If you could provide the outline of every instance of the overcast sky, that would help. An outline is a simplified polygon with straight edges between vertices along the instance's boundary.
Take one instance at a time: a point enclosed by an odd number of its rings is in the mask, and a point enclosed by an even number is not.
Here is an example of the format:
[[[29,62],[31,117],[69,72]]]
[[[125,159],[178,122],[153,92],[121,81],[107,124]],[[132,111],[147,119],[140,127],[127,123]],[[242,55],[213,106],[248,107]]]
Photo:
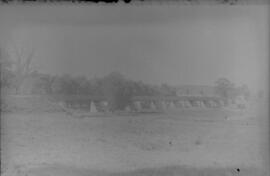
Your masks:
[[[268,74],[269,26],[268,9],[264,6],[247,5],[235,6],[171,6],[167,5],[143,6],[59,6],[29,7],[25,6],[11,7],[0,7],[0,29],[1,45],[11,49],[14,44],[19,48],[23,48],[27,51],[34,47],[35,52],[34,63],[40,72],[60,75],[67,73],[74,75],[85,75],[90,78],[103,76],[113,71],[119,71],[129,78],[155,84],[166,83],[174,85],[189,84],[212,84],[220,77],[225,77],[238,84],[244,83],[254,90],[261,88],[269,79]]]

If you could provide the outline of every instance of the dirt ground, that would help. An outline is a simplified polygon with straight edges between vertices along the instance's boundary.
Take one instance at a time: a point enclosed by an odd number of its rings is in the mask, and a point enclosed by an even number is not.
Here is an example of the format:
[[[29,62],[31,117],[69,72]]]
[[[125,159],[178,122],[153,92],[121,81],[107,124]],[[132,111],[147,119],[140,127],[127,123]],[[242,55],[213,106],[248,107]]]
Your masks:
[[[241,112],[234,112],[226,110],[207,110],[203,109],[181,110],[163,114],[146,114],[127,116],[106,116],[77,118],[60,112],[48,113],[9,113],[1,115],[2,174],[6,176],[12,175],[53,176],[76,175],[80,176],[101,175],[216,175],[266,175],[268,150],[268,124],[265,114],[261,113]]]

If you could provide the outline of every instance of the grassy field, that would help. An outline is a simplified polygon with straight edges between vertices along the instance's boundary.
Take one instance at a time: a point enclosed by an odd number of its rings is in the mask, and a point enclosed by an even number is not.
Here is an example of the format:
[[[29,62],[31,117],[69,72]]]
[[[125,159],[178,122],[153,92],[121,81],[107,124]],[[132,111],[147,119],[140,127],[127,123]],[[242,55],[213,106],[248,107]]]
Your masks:
[[[3,165],[2,171],[4,175],[27,175],[46,176],[51,175],[55,176],[74,175],[82,176],[99,175],[139,175],[195,175],[248,175],[252,176],[266,175],[265,170],[268,141],[266,141],[268,133],[268,123],[261,113],[234,112],[227,110],[211,110],[181,110],[160,114],[144,114],[128,116],[113,115],[113,116],[76,118],[60,112],[50,113],[14,113],[2,114],[2,161]]]

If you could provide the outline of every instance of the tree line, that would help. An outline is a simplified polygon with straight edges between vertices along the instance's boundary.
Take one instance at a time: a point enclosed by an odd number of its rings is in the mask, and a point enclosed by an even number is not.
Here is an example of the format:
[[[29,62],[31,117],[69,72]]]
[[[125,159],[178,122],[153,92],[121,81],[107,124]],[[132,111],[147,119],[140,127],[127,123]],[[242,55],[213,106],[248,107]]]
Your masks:
[[[22,88],[27,80],[31,82],[26,84],[32,84],[27,92],[31,94],[54,95],[80,95],[103,96],[109,99],[113,109],[121,109],[131,102],[132,97],[137,96],[176,96],[177,88],[167,84],[157,85],[146,84],[141,81],[134,81],[127,78],[119,72],[113,72],[108,75],[103,77],[90,79],[85,76],[80,76],[74,77],[67,74],[60,76],[41,73],[31,67],[31,65],[33,58],[33,52],[28,53],[22,57],[19,53],[16,59],[11,60],[3,49],[0,49],[0,56],[1,78],[1,88],[3,89],[12,90],[14,94],[23,94]],[[215,86],[217,95],[224,98],[233,99],[242,94],[247,100],[250,96],[250,92],[247,86],[243,85],[239,87],[235,86],[232,82],[225,78],[220,78],[215,82]]]

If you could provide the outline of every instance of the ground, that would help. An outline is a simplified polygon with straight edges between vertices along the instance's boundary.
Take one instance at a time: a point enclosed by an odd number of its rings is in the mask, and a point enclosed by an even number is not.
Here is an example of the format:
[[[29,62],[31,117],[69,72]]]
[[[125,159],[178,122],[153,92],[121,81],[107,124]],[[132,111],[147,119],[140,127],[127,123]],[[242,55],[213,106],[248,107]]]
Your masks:
[[[21,175],[46,176],[51,175],[55,176],[74,175],[82,176],[97,175],[118,175],[115,173],[122,173],[122,175],[204,175],[241,175],[266,175],[266,156],[268,143],[266,139],[268,126],[267,119],[260,113],[235,112],[222,109],[213,109],[209,110],[202,109],[180,110],[160,114],[121,115],[77,118],[60,112],[28,113],[12,113],[2,114],[2,175]]]

